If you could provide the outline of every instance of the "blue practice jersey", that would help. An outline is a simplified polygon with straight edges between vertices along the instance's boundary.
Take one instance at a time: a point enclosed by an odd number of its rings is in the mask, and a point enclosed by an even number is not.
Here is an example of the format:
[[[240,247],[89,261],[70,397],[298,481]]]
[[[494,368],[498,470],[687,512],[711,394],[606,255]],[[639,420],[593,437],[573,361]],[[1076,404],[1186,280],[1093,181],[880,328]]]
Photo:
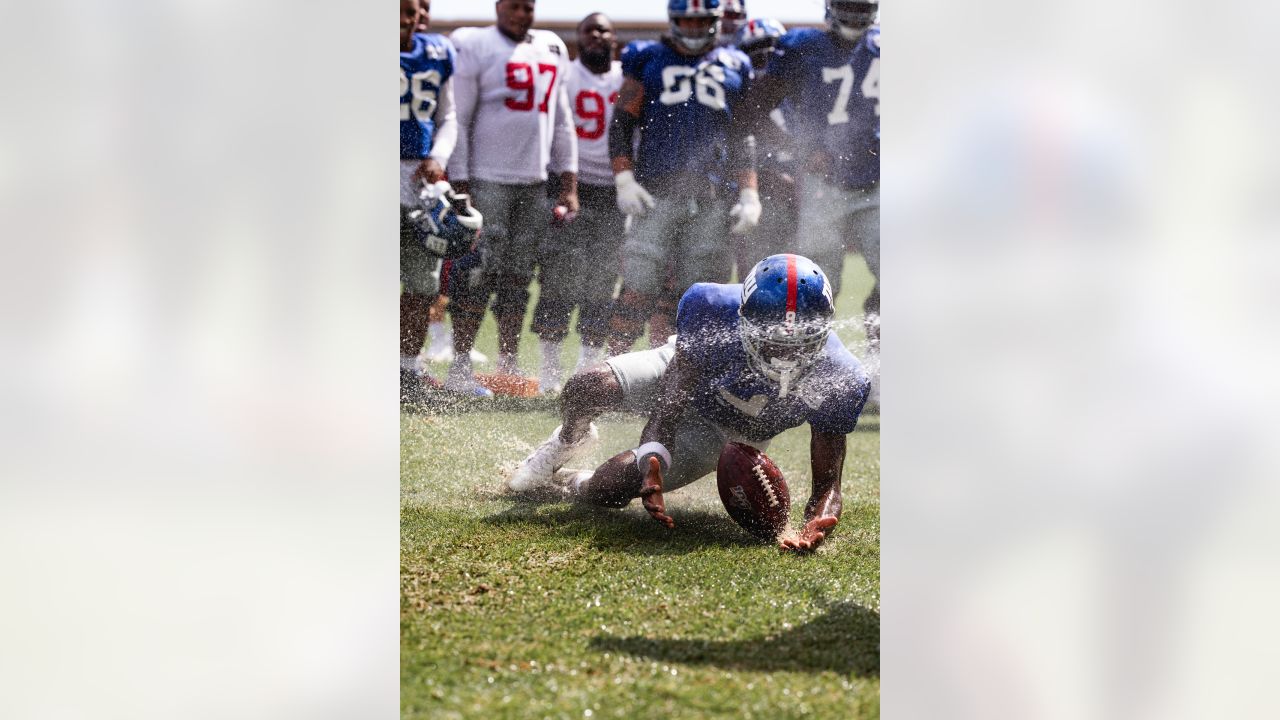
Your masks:
[[[751,371],[738,328],[738,314],[741,303],[742,284],[696,283],[681,298],[677,313],[677,345],[682,357],[694,366],[686,369],[699,375],[692,406],[701,416],[752,441],[761,442],[807,422],[818,432],[843,435],[853,431],[871,386],[866,371],[833,332],[812,369],[798,381],[785,398],[778,397],[779,385]]]
[[[781,38],[765,71],[786,85],[786,95],[792,104],[787,119],[792,132],[807,155],[817,150],[823,150],[833,161],[832,179],[847,187],[864,187],[879,181],[880,125],[879,111],[880,27],[871,27],[853,46],[841,44],[829,31],[808,28],[791,30]]]
[[[436,34],[413,34],[413,50],[400,53],[400,133],[401,159],[420,159],[429,156],[436,130],[434,117],[441,89],[454,72],[456,56],[452,43],[446,37]]]
[[[645,100],[640,121],[641,137],[635,172],[637,180],[650,181],[677,173],[722,177],[727,173],[729,128],[739,114],[753,75],[749,59],[740,50],[730,47],[717,47],[700,56],[683,56],[661,41],[634,41],[626,46],[621,55],[622,73],[643,85]]]

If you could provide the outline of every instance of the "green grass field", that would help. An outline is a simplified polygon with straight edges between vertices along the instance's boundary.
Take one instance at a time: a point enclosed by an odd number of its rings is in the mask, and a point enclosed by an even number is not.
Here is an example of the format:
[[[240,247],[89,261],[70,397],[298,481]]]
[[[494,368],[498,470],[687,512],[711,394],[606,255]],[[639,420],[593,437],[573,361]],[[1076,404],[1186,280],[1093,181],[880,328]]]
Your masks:
[[[751,540],[723,511],[712,476],[666,496],[677,527],[669,531],[647,517],[637,502],[622,511],[518,501],[502,494],[503,475],[559,424],[553,406],[543,401],[503,401],[442,410],[406,409],[401,416],[402,551],[401,566],[401,706],[405,718],[581,718],[586,717],[879,718],[879,417],[866,414],[850,438],[843,482],[845,511],[836,532],[813,557],[790,556]],[[797,428],[777,438],[769,451],[789,479],[795,524],[809,493],[808,428]],[[642,418],[608,414],[600,421],[602,444],[583,467],[636,444]],[[872,279],[855,256],[848,261],[838,317],[856,319]],[[856,321],[839,327],[841,338],[860,356],[861,329]],[[535,337],[527,333],[521,363],[531,373],[536,367]],[[496,341],[489,317],[477,347],[494,357]],[[564,348],[566,365],[577,355],[573,337]]]

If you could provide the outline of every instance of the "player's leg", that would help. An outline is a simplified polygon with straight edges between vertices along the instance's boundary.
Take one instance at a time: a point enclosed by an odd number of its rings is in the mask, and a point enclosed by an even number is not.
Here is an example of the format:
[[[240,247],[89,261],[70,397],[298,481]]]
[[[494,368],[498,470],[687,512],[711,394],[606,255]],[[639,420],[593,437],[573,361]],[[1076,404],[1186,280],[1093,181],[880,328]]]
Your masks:
[[[423,382],[428,381],[434,384],[434,379],[425,373],[419,354],[426,340],[429,308],[439,290],[440,260],[426,251],[419,243],[407,220],[410,204],[415,201],[415,184],[412,178],[417,162],[401,162],[400,208],[400,237],[399,241],[401,293],[400,332],[400,396],[402,402],[417,402],[423,399]]]
[[[482,239],[479,247],[473,252],[452,262],[448,277],[448,289],[450,300],[447,308],[453,327],[454,357],[445,379],[444,388],[450,391],[478,397],[492,397],[492,392],[479,385],[474,376],[471,353],[477,333],[485,313],[490,295],[487,273],[489,251],[487,239]]]
[[[597,436],[592,421],[607,410],[620,408],[647,409],[652,406],[659,382],[674,353],[674,344],[663,348],[621,355],[576,374],[567,382],[560,397],[561,425],[518,466],[508,481],[508,487],[515,492],[528,492],[549,487],[556,471],[595,442]]]
[[[840,291],[845,248],[844,232],[846,219],[851,212],[849,192],[828,183],[819,175],[805,174],[798,190],[801,194],[796,243],[797,253],[811,259],[823,269],[831,283],[834,295]]]
[[[528,185],[498,185],[502,205],[508,208],[509,222],[499,256],[495,258],[493,279],[495,296],[493,309],[498,328],[499,344],[498,373],[519,374],[518,363],[519,342],[530,297],[529,289],[533,276],[539,244],[546,234],[550,214],[543,183]]]
[[[760,174],[760,191],[763,207],[760,223],[751,233],[749,265],[739,266],[738,279],[742,280],[753,265],[764,258],[775,254],[794,251],[798,205],[799,201],[794,180],[774,172]]]
[[[868,266],[875,280],[872,291],[864,302],[864,321],[867,327],[869,344],[878,348],[879,336],[880,255],[879,236],[879,186],[875,185],[869,188],[853,191],[851,206],[853,211],[848,220],[848,232]]]
[[[617,355],[627,352],[644,331],[644,325],[654,308],[667,278],[667,265],[673,238],[680,224],[687,219],[687,214],[679,199],[662,192],[655,197],[656,205],[644,215],[633,220],[631,232],[625,237],[620,254],[621,262],[622,287],[617,299],[613,304],[610,317],[610,355]]]
[[[671,450],[672,465],[663,476],[663,493],[677,490],[716,471],[721,450],[730,439],[740,440],[716,425],[705,420],[693,413],[687,413],[680,421],[675,434],[674,446]],[[584,471],[565,478],[569,497],[577,501],[614,508],[624,507],[641,493],[642,474],[631,449],[612,457],[593,471]],[[763,449],[766,443],[752,443]]]
[[[598,186],[583,184],[578,187],[582,210],[575,224],[582,223],[578,229],[584,237],[586,245],[582,255],[590,261],[579,274],[578,280],[581,284],[577,329],[582,345],[575,372],[591,367],[604,359],[609,335],[609,315],[613,302],[618,278],[619,256],[624,230],[624,217],[616,207],[616,189],[612,186]]]
[[[589,224],[589,215],[584,207],[577,220],[567,225],[552,224],[540,246],[538,259],[539,299],[532,316],[531,329],[539,338],[542,360],[538,386],[543,394],[558,394],[563,387],[563,373],[561,358],[562,343],[567,336],[573,308],[581,300],[583,283],[592,274],[584,269],[588,261],[594,266],[596,258],[588,259],[586,230]]]
[[[880,258],[879,235],[879,187],[876,185],[866,189],[854,190],[851,205],[854,210],[847,223],[849,237],[853,239],[875,280],[874,286],[863,303],[864,313],[864,328],[867,340],[866,365],[872,379],[871,401],[879,405],[880,351]]]
[[[698,282],[728,283],[734,263],[732,247],[723,241],[726,233],[725,221],[729,209],[727,203],[717,198],[706,198],[698,201],[697,212],[691,215],[682,232],[674,264],[674,284],[671,296],[677,303],[690,286]]]

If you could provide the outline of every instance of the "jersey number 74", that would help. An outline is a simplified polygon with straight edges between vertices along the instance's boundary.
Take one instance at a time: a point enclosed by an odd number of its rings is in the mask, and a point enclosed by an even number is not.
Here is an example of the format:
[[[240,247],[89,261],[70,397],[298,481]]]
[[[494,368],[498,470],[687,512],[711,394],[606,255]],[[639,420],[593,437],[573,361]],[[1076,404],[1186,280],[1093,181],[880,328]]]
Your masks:
[[[854,81],[854,73],[852,65],[847,64],[839,67],[823,67],[822,72],[823,83],[830,84],[836,82],[840,83],[833,109],[827,115],[829,125],[849,123],[848,106]],[[880,115],[879,100],[879,68],[880,58],[873,58],[861,83],[860,90],[863,97],[875,100],[875,115]]]

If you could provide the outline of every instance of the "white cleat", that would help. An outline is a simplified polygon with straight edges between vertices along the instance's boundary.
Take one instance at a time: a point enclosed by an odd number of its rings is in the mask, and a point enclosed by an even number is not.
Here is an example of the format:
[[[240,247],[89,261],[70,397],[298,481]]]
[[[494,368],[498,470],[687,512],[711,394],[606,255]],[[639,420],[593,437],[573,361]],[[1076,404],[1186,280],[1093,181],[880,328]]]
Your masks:
[[[549,438],[538,446],[532,453],[521,462],[506,483],[511,492],[528,493],[541,489],[556,487],[555,473],[568,461],[593,445],[598,441],[598,432],[596,426],[592,423],[586,436],[573,443],[564,443],[560,437],[561,427],[557,426]]]
[[[468,397],[489,399],[493,397],[493,392],[479,384],[475,378],[469,363],[455,363],[450,367],[443,385],[443,389],[452,393]]]
[[[428,348],[425,354],[425,358],[427,362],[435,364],[443,364],[452,363],[455,357],[455,352],[451,346],[447,346],[442,348]],[[470,360],[474,364],[483,364],[489,362],[489,357],[483,353],[473,348],[469,353]]]

